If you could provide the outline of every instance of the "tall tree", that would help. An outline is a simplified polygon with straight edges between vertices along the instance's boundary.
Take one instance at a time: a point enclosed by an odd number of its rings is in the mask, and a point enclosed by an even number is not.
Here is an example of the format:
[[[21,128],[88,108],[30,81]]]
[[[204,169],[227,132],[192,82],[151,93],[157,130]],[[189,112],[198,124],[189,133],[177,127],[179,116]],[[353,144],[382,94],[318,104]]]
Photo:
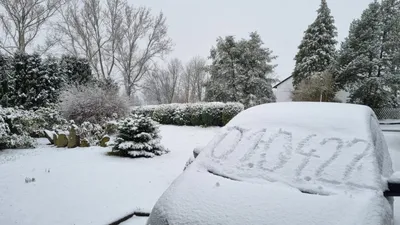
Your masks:
[[[207,69],[206,60],[198,56],[193,58],[186,64],[185,69],[181,81],[181,98],[183,102],[198,102],[203,100],[204,96],[204,87],[206,83],[207,75]]]
[[[123,76],[125,89],[127,96],[132,96],[133,91],[138,88],[139,81],[150,71],[153,64],[152,61],[157,58],[162,57],[166,54],[169,53],[172,47],[172,40],[168,37],[167,32],[168,30],[165,17],[162,12],[155,16],[151,14],[150,9],[142,7],[140,8],[134,8],[130,6],[126,6],[124,11],[121,29],[121,35],[117,42],[116,51],[116,59],[117,65]]]
[[[14,51],[25,52],[27,47],[31,45],[46,22],[55,14],[57,10],[66,0],[0,0],[0,5],[3,9],[0,15],[0,25],[3,30],[3,40],[0,41],[0,49],[11,55]],[[46,42],[50,46],[46,46],[45,50],[54,43],[50,42]]]
[[[179,88],[179,81],[182,75],[183,67],[181,61],[177,59],[170,60],[166,69],[155,67],[148,75],[144,80],[144,85],[143,85],[145,97],[148,103],[163,104],[167,104],[177,102],[180,89]]]
[[[153,15],[150,8],[142,7],[137,8],[132,6],[125,0],[83,0],[85,1],[74,0],[61,12],[62,22],[55,24],[55,31],[61,34],[61,46],[71,54],[77,56],[83,56],[88,59],[95,75],[100,79],[104,79],[117,74],[123,75],[123,81],[127,95],[132,96],[134,90],[138,89],[138,84],[141,79],[152,70],[153,61],[157,58],[169,53],[172,47],[172,42],[167,33],[166,17],[161,13]]]
[[[94,73],[98,79],[105,79],[110,77],[114,73],[116,61],[116,46],[121,34],[122,18],[126,2],[123,0],[107,0],[103,5],[101,0],[86,0],[82,1],[76,0],[70,0],[68,4],[60,10],[61,20],[54,24],[54,29],[58,36],[60,41],[58,42],[65,51],[70,55],[77,57],[83,57],[87,58]]]
[[[273,71],[275,65],[271,64],[272,60],[276,58],[269,49],[262,47],[263,43],[259,35],[255,32],[252,32],[249,40],[236,41],[232,36],[218,39],[216,47],[211,50],[212,65],[210,67],[210,72],[211,76],[206,86],[206,101],[221,101],[226,102],[231,101],[243,103],[246,107],[250,107],[259,104],[271,102],[275,101],[275,97],[272,91],[272,86],[268,77]]]
[[[293,80],[294,86],[297,86],[302,80],[311,78],[311,76],[324,72],[335,60],[336,54],[335,46],[337,43],[336,38],[337,34],[335,25],[334,24],[334,19],[328,6],[326,0],[321,0],[321,3],[316,20],[311,24],[305,32],[303,39],[299,47],[299,51],[295,57],[296,65],[293,74]]]
[[[362,14],[360,19],[356,19],[350,26],[349,35],[342,44],[338,59],[337,66],[338,70],[337,81],[350,92],[350,102],[367,105],[373,108],[392,107],[397,105],[396,97],[396,93],[399,89],[400,83],[400,76],[399,72],[400,64],[399,58],[400,46],[400,18],[399,1],[393,0],[384,0],[381,5],[378,1],[373,1],[369,6]]]

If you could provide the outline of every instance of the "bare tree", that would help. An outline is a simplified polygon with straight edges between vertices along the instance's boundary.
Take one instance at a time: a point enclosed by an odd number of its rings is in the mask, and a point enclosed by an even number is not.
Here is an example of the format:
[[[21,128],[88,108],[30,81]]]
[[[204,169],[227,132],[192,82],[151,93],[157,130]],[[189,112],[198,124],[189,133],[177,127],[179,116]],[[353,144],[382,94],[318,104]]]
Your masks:
[[[138,82],[151,70],[152,61],[156,58],[161,57],[172,49],[172,41],[167,35],[167,29],[166,20],[163,14],[161,13],[157,16],[152,16],[150,9],[142,7],[138,8],[134,8],[130,6],[126,6],[124,11],[122,28],[121,36],[117,43],[117,56],[116,58],[117,64],[124,78],[124,83],[127,96],[132,96],[132,91],[138,86]]]
[[[149,75],[144,78],[145,81],[143,86],[146,99],[149,103],[164,104],[169,104],[178,101],[179,89],[179,80],[182,75],[183,69],[182,62],[178,59],[172,59],[168,64],[167,69],[162,69],[155,67]]]
[[[131,96],[134,90],[138,88],[138,83],[151,69],[152,61],[156,58],[162,56],[170,51],[172,44],[171,40],[167,35],[167,28],[165,18],[161,12],[157,17],[152,15],[150,9],[144,7],[136,8],[132,7],[124,0],[107,0],[103,5],[101,0],[84,0],[81,5],[79,0],[76,0],[68,5],[65,9],[61,10],[62,22],[55,25],[56,32],[62,34],[61,46],[71,54],[76,55],[85,56],[89,60],[94,71],[99,77],[104,79],[114,74],[116,69],[122,75],[127,95]]]
[[[2,13],[0,13],[0,25],[4,31],[4,36],[0,42],[0,49],[10,54],[16,51],[25,52],[27,47],[31,45],[46,22],[55,14],[57,10],[66,0],[0,0],[0,5],[3,9]],[[47,47],[41,48],[46,50],[55,43],[46,40]]]
[[[200,57],[194,57],[186,64],[184,73],[181,80],[181,87],[182,91],[181,92],[183,96],[182,98],[184,102],[197,102],[203,100],[204,89],[204,85],[207,78],[207,74],[206,69],[207,68],[205,59]]]
[[[61,35],[59,44],[70,54],[77,56],[83,56],[88,59],[94,71],[97,75],[99,79],[104,79],[111,76],[115,68],[116,50],[117,43],[120,39],[120,35],[122,22],[122,16],[124,8],[127,7],[126,2],[122,0],[107,0],[105,5],[102,5],[101,0],[85,0],[82,5],[78,0],[69,2],[71,3],[60,12],[62,20],[54,25],[55,31]]]

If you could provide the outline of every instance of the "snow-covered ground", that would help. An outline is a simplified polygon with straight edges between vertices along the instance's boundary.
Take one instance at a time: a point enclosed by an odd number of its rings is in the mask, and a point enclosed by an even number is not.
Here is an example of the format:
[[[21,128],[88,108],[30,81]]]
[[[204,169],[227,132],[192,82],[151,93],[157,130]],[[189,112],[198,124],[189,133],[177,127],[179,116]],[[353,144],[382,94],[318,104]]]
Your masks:
[[[151,159],[134,159],[110,157],[104,154],[110,149],[96,147],[84,149],[59,149],[47,146],[42,142],[40,148],[32,150],[8,150],[0,153],[0,225],[10,225],[16,224],[47,225],[53,224],[64,225],[71,225],[106,224],[139,209],[149,212],[159,197],[170,184],[182,171],[187,160],[196,146],[205,144],[211,139],[218,128],[161,126],[162,144],[172,151],[169,154]],[[133,218],[125,224],[144,224],[145,218]],[[35,182],[25,183],[25,178],[35,178]]]
[[[169,154],[151,159],[127,159],[111,157],[104,155],[109,149],[100,148],[76,149],[58,149],[46,146],[44,141],[41,142],[41,147],[33,150],[9,150],[0,152],[0,224],[24,224],[41,225],[54,224],[67,225],[106,224],[138,209],[149,211],[162,193],[181,172],[187,159],[192,153],[192,149],[198,145],[205,145],[219,128],[180,127],[172,126],[161,126],[162,143],[171,150]],[[385,136],[392,155],[394,170],[400,170],[400,132],[386,132]],[[143,225],[147,219],[134,217],[123,223],[125,225]],[[400,225],[400,198],[399,203],[395,202],[396,225]],[[25,184],[25,178],[35,178],[35,182]]]

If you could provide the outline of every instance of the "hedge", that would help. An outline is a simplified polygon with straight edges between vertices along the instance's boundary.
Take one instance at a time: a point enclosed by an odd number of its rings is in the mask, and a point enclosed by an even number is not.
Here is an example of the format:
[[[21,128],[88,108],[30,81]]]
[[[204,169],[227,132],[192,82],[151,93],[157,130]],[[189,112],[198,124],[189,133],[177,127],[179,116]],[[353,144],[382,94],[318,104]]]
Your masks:
[[[155,105],[135,107],[132,110],[132,114],[141,114],[150,117],[161,124],[196,126],[224,126],[235,116],[245,109],[242,103],[232,103],[210,102],[208,103],[203,103],[181,104],[176,103],[172,104]]]

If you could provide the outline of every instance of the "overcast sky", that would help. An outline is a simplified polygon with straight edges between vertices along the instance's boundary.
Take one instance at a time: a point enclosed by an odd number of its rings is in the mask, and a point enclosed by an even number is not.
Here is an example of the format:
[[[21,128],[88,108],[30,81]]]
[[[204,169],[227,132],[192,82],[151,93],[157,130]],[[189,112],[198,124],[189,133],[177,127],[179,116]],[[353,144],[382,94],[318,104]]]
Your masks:
[[[220,36],[233,35],[239,38],[247,38],[249,33],[253,31],[258,31],[267,47],[271,49],[278,58],[275,62],[278,66],[275,71],[280,79],[290,76],[294,66],[294,57],[297,52],[297,48],[301,41],[303,33],[316,17],[316,12],[321,0],[128,0],[137,6],[146,6],[151,8],[155,11],[163,11],[167,18],[169,33],[175,44],[174,50],[169,57],[176,57],[186,62],[192,57],[198,55],[208,57],[211,47],[215,45],[216,38]],[[339,42],[347,36],[349,25],[353,19],[358,18],[372,0],[328,0],[328,4],[336,21]]]

